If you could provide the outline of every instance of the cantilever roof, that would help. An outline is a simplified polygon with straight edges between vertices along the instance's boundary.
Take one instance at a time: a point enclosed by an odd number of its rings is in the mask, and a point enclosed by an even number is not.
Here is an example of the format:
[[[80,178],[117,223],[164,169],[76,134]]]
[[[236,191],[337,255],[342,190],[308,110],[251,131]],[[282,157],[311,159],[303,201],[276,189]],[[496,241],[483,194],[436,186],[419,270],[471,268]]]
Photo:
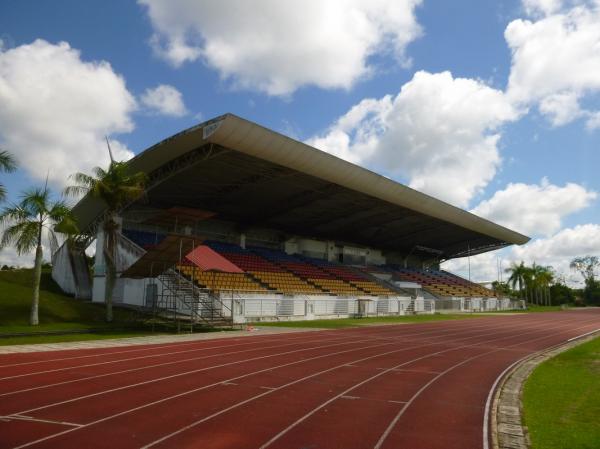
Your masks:
[[[465,255],[469,251],[474,254],[509,245],[526,243],[530,238],[370,171],[234,115],[226,114],[182,132],[157,144],[138,155],[129,162],[133,170],[147,172],[153,180],[147,194],[152,206],[167,209],[174,206],[204,209],[215,212],[222,218],[238,222],[242,228],[254,226],[270,227],[295,234],[349,242],[408,253],[419,249],[437,254],[444,259]],[[74,208],[83,230],[103,213],[103,205],[96,200],[86,197]]]

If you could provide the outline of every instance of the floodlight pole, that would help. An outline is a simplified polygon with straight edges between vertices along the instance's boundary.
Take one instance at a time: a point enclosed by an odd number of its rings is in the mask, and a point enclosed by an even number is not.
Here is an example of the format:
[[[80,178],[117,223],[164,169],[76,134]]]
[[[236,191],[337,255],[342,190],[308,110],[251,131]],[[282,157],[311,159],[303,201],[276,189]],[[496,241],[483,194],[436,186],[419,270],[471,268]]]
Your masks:
[[[468,249],[468,272],[469,288],[470,298],[472,298],[472,293],[471,274],[471,270],[470,255],[471,253],[470,244],[469,242],[467,243]]]

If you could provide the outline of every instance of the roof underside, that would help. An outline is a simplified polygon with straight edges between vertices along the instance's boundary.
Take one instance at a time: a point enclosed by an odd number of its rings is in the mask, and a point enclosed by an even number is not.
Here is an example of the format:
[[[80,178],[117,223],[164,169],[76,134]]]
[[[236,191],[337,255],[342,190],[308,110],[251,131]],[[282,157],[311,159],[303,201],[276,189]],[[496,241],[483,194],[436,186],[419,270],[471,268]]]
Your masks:
[[[149,202],[152,206],[166,209],[173,205],[208,210],[217,213],[218,218],[239,223],[241,229],[252,227],[272,228],[299,235],[310,236],[337,241],[344,241],[408,253],[417,245],[441,251],[445,259],[466,250],[469,244],[473,249],[492,246],[502,246],[506,243],[386,202],[323,180],[234,151],[214,151],[209,160],[205,160],[169,179],[150,191],[148,195]]]
[[[357,244],[404,253],[428,252],[435,258],[445,259],[483,252],[516,243],[525,243],[528,238],[375,174],[234,116],[228,115],[169,139],[136,157],[131,163],[134,169],[143,170],[151,175],[163,168],[165,164],[195,152],[204,155],[177,169],[176,174],[158,178],[148,190],[148,206],[167,210],[174,206],[207,210],[216,213],[218,218],[239,223],[241,230],[254,227],[271,228],[298,235]],[[236,128],[249,125],[252,132],[268,133],[268,142],[262,140],[265,153],[255,150],[250,138],[234,135]],[[89,217],[100,206],[85,198],[77,207],[80,215]],[[361,181],[367,186],[378,184],[376,192],[351,187]],[[219,129],[208,137],[205,129],[216,123]],[[269,152],[269,146],[275,143],[280,151]],[[292,153],[292,162],[278,158],[280,153],[288,158]],[[313,166],[307,165],[303,157],[315,162]]]

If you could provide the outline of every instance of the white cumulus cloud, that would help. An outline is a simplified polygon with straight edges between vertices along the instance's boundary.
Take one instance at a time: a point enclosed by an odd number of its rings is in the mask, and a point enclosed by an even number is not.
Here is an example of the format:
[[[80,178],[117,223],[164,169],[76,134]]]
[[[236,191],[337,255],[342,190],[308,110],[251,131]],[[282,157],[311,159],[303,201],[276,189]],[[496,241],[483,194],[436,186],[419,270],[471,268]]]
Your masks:
[[[576,257],[590,255],[600,256],[600,224],[583,224],[563,229],[548,237],[535,239],[525,245],[517,246],[494,252],[477,255],[470,258],[471,274],[471,279],[475,281],[495,281],[498,277],[498,266],[501,270],[500,276],[505,282],[509,275],[503,272],[512,263],[520,263],[521,261],[530,266],[534,263],[544,266],[551,266],[559,277],[565,280],[567,284],[576,287],[582,287],[582,279],[580,275],[569,268],[570,261]],[[452,259],[443,263],[442,268],[463,276],[468,276],[468,258]]]
[[[462,207],[467,206],[470,200],[484,188],[494,176],[501,160],[498,150],[501,125],[518,118],[519,113],[509,102],[502,91],[497,90],[478,80],[462,78],[454,78],[450,72],[432,73],[420,71],[415,74],[412,80],[404,85],[395,97],[387,96],[380,99],[366,99],[352,108],[335,122],[323,135],[310,138],[308,143],[345,159],[383,170],[391,174],[405,176],[409,181],[410,186]]]
[[[421,35],[421,29],[415,17],[415,9],[423,0],[342,0],[287,2],[276,0],[259,0],[250,2],[241,0],[224,0],[217,2],[206,0],[137,0],[146,8],[155,32],[151,42],[158,54],[175,66],[200,59],[238,87],[258,89],[272,95],[289,95],[303,85],[313,85],[323,88],[349,88],[358,80],[370,74],[373,68],[368,59],[375,54],[392,54],[403,64],[410,62],[405,53],[407,45]]]
[[[13,153],[21,166],[34,178],[42,181],[48,175],[50,181],[61,187],[66,184],[68,175],[77,171],[87,171],[94,166],[107,164],[109,160],[104,136],[113,133],[130,132],[134,127],[131,115],[136,106],[134,98],[127,89],[123,78],[114,72],[108,62],[84,62],[79,52],[64,42],[55,45],[42,40],[37,40],[30,44],[0,51],[0,142],[3,148]],[[122,160],[130,158],[133,154],[121,143],[113,139],[111,145],[116,158]]]
[[[505,38],[512,53],[512,63],[507,92],[508,96],[513,102],[529,106],[537,105],[541,113],[547,116],[554,126],[564,125],[578,118],[593,115],[595,111],[587,111],[580,107],[580,100],[586,96],[600,92],[600,2],[568,2],[535,0],[525,2],[526,9],[534,6],[545,14],[531,20],[518,19],[511,22],[505,30]]]
[[[580,275],[571,271],[569,267],[570,261],[576,257],[588,255],[600,255],[600,225],[596,224],[583,224],[570,228],[566,228],[547,238],[539,239],[535,240],[528,244],[520,247],[514,247],[511,252],[511,258],[516,261],[524,260],[528,264],[536,263],[542,265],[547,265],[551,266],[558,272],[564,274],[572,283],[581,282]]]
[[[141,103],[150,110],[163,115],[177,117],[181,117],[187,114],[187,110],[184,103],[182,94],[175,87],[168,85],[162,84],[152,88],[147,88],[140,98]]]
[[[551,184],[544,178],[539,184],[509,183],[505,189],[496,191],[492,197],[482,202],[470,211],[476,214],[527,235],[542,235],[549,236],[560,229],[563,218],[589,206],[591,202],[597,198],[597,193],[574,183],[568,183],[562,187]]]
[[[523,5],[526,13],[531,16],[548,15],[554,13],[558,11],[562,8],[563,4],[563,0],[523,0]]]

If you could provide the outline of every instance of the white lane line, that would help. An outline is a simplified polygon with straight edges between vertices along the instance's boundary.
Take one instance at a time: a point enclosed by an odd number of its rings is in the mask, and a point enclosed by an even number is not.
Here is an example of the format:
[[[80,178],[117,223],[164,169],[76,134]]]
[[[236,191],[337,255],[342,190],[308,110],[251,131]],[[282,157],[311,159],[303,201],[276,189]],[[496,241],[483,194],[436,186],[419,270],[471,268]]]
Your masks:
[[[449,372],[462,365],[475,359],[497,352],[504,350],[505,348],[498,348],[479,355],[472,357],[449,368],[438,375],[425,384],[407,403],[400,411],[396,417],[392,421],[375,446],[374,449],[381,449],[382,446],[385,440],[389,435],[401,417],[410,406],[420,395],[424,391],[435,382]],[[528,341],[528,342],[544,340],[555,337],[553,336],[542,337]],[[506,348],[511,348],[522,343],[516,343],[507,347]],[[588,327],[585,325],[575,329],[580,329],[583,327]],[[564,326],[558,326],[561,328],[567,326],[567,324]],[[530,354],[524,358],[532,355]],[[487,449],[486,446],[483,447]]]
[[[328,345],[323,345],[323,341],[317,346],[263,356],[231,362],[224,364],[211,366],[159,378],[152,379],[145,381],[114,388],[69,399],[22,411],[19,413],[28,413],[81,400],[131,388],[152,383],[209,370],[242,363],[273,357],[311,350],[314,350],[359,343],[365,343],[373,339],[370,338],[365,340],[346,340]],[[305,361],[327,356],[325,355],[298,361],[293,363],[301,363]],[[445,333],[444,335],[432,338],[444,338],[450,335],[456,334],[457,332],[449,333]],[[371,347],[385,346],[393,343],[385,342]],[[430,346],[438,342],[434,341],[428,342]],[[352,349],[347,351],[337,352],[335,354],[352,351]],[[277,366],[266,369],[268,370],[278,368]],[[465,339],[477,337],[469,336]],[[332,339],[329,341],[336,341],[339,339]],[[405,348],[402,350],[407,350],[410,348]],[[248,352],[246,351],[237,351],[240,352]]]
[[[220,384],[221,382],[216,383],[191,390],[137,407],[132,409],[121,412],[84,425],[84,427],[99,423],[157,404],[212,387]],[[355,348],[345,351],[340,351],[336,353],[328,354],[308,359],[292,362],[275,367],[271,367],[232,378],[227,380],[235,380],[243,378],[263,372],[271,371],[275,368],[279,368],[320,358],[348,352],[376,347],[384,346],[392,343],[385,343],[359,348]],[[435,345],[439,342],[433,342],[429,344],[382,353],[362,359],[353,361],[358,362],[369,359],[383,356],[395,352],[400,352]],[[216,416],[238,406],[242,405],[278,389],[288,386],[287,384],[276,389],[268,391],[256,397],[254,397],[214,414]],[[75,429],[71,429],[56,434],[50,435],[39,440],[29,442],[19,447],[24,447],[62,435],[70,432]],[[465,329],[459,329],[458,332],[450,332],[446,329],[440,329],[444,335],[433,338],[443,338],[458,333],[465,332]],[[488,332],[493,329],[507,330],[507,326],[486,326],[482,329]],[[488,333],[481,335],[475,334],[456,340],[457,341],[471,339],[493,334]],[[289,384],[290,385],[301,381],[305,379],[299,379]],[[345,365],[343,364],[325,371],[329,371]],[[306,377],[309,378],[323,373],[322,372]],[[451,348],[448,351],[454,350],[458,348]],[[513,326],[508,326],[509,329],[518,325]],[[429,332],[413,334],[416,335]],[[178,432],[185,430],[181,428]],[[212,416],[205,419],[211,419]],[[199,423],[195,423],[191,426],[198,424]],[[510,338],[515,336],[505,337]]]
[[[0,416],[0,420],[7,421],[15,420],[36,422],[54,424],[78,428],[82,426],[81,424],[72,423],[63,421],[48,420],[44,419],[40,419],[28,416],[17,414],[12,415]]]
[[[296,421],[273,437],[259,448],[264,449],[280,438],[292,429],[307,419],[319,410],[328,405],[342,395],[344,395],[364,384],[373,380],[389,372],[413,362],[412,361],[403,363],[387,369],[351,387],[335,397],[331,398]],[[432,379],[423,387],[406,404],[388,427],[374,448],[379,448],[395,424],[400,418],[404,412],[423,390],[448,371],[448,369]],[[480,357],[484,355],[502,350],[504,348],[498,348],[470,358],[454,366],[458,366],[474,358]],[[512,335],[506,337],[494,339],[491,341],[499,341],[524,335],[531,333],[531,329],[520,334]],[[421,358],[435,357],[448,351],[448,350],[434,352]],[[482,347],[485,343],[478,345],[465,345],[461,347],[477,346]],[[489,333],[486,335],[493,335],[493,333]]]
[[[600,328],[596,329],[578,336],[568,339],[567,342],[569,342],[591,335],[595,333],[600,332]]]
[[[222,353],[205,356],[195,357],[150,365],[146,365],[134,368],[106,373],[80,378],[48,384],[2,393],[0,393],[0,397],[7,396],[58,386],[74,383],[83,382],[94,379],[144,370],[154,368],[189,362],[198,361],[221,356],[239,354],[254,351],[258,349],[247,349],[243,350]],[[279,345],[260,348],[262,350],[279,348],[292,345],[297,343],[290,343],[292,344]],[[326,343],[333,341],[337,341],[344,340],[339,344],[343,344],[347,341],[341,338],[340,338],[321,341]],[[348,344],[361,340],[348,340]]]
[[[250,352],[257,349],[248,349],[244,350],[230,352],[178,360],[128,369],[75,379],[32,387],[24,389],[16,390],[4,393],[0,393],[0,397],[13,395],[26,392],[74,383],[83,382],[94,379],[133,372],[142,370],[204,359],[226,355],[237,354],[246,352]],[[387,334],[369,334],[369,339],[353,340],[351,338],[359,338],[359,334],[355,337],[349,336],[321,340],[320,343],[335,341],[351,342],[355,341],[380,340],[392,340],[401,339],[406,342],[412,342],[404,337],[393,338],[381,337],[377,335],[388,335]],[[441,330],[426,330],[428,331],[406,334],[405,337],[429,334],[433,332],[439,334]],[[293,343],[282,345],[273,346],[260,349],[269,349],[297,344],[301,342],[295,341]],[[302,342],[303,343],[313,343],[316,341],[311,340]],[[446,336],[447,332],[444,332],[440,337]],[[438,338],[438,336],[434,335],[428,338]],[[462,333],[462,330],[457,331]],[[484,328],[489,326],[483,326]]]
[[[162,353],[160,354],[153,354],[123,359],[105,361],[103,362],[89,364],[70,366],[47,370],[39,371],[4,377],[0,377],[0,381],[16,378],[25,377],[62,371],[72,370],[91,367],[138,360],[152,358],[162,357],[193,352],[205,351],[205,350],[226,348],[233,346],[247,345],[252,343],[245,343],[238,345],[229,345],[215,346],[207,348],[196,348],[179,351]],[[302,341],[299,342],[295,341],[290,343],[287,343],[283,346],[287,346],[295,344],[302,343]],[[258,347],[252,350],[260,350],[265,349],[264,347]],[[277,345],[271,347],[278,347],[283,345]],[[274,341],[280,341],[278,339]]]
[[[267,395],[273,392],[287,387],[311,378],[347,365],[346,363],[318,373],[316,373],[283,385],[272,390],[247,399],[195,422],[161,438],[141,448],[146,449],[170,438],[208,420]],[[452,351],[463,347],[478,346],[476,345],[463,345],[465,346],[454,347],[422,356],[404,363],[408,364],[440,353]],[[395,352],[399,352],[402,350],[398,350],[363,359],[354,360],[351,364],[360,362],[385,355]],[[260,447],[265,447],[269,444],[301,421],[298,421],[279,434],[263,446]],[[479,335],[471,336],[472,335],[455,340],[455,342],[480,337]],[[434,345],[435,343],[429,345],[417,346],[410,348],[404,348],[404,350],[410,350]],[[495,334],[489,332],[491,329],[487,326],[484,336]],[[300,420],[304,420],[317,411],[317,408],[310,413]],[[504,338],[514,338],[516,335],[511,335]],[[385,372],[382,372],[372,377],[377,377]],[[495,326],[491,328],[496,329],[499,327]],[[506,326],[500,328],[505,330]],[[530,333],[529,330],[523,334]]]
[[[203,347],[199,345],[202,343],[210,345],[214,340],[201,340],[165,343],[140,345],[144,347],[120,351],[104,352],[100,352],[96,354],[89,354],[77,356],[32,361],[0,365],[0,369],[4,368],[27,365],[68,360],[72,360],[96,357],[107,356],[130,353],[166,349],[175,349],[181,347],[194,345],[199,346],[196,350],[204,350],[217,348],[241,346],[262,343],[269,338],[274,341],[278,341],[279,334],[268,334],[264,335],[252,335],[252,340],[256,340],[260,338],[261,342],[252,341],[244,342],[249,337],[241,337],[231,338],[225,341],[233,343],[229,345]],[[291,340],[299,340],[306,339],[307,334],[299,332],[299,337],[290,337]],[[63,350],[75,352],[82,350],[79,348],[71,348]],[[310,332],[310,335],[321,334],[322,331]],[[87,348],[90,350],[104,349],[106,348]],[[15,354],[3,354],[1,355],[9,357]],[[128,346],[136,346],[134,343]],[[37,354],[46,354],[37,352]]]
[[[365,343],[373,339],[369,338],[364,340],[355,340],[349,341],[345,341],[323,346],[322,343],[318,346],[264,356],[232,362],[224,364],[211,366],[163,377],[140,382],[133,384],[128,384],[123,386],[84,395],[26,410],[19,413],[28,413],[73,402],[123,390],[178,377],[231,365],[273,357],[311,350],[358,343]],[[449,335],[459,334],[463,331],[455,331],[450,333],[446,332],[442,335],[428,338],[445,338]],[[462,340],[473,338],[477,338],[478,335],[470,336],[462,338]],[[492,329],[505,329],[505,327],[495,327]],[[486,326],[485,332],[490,331],[489,326]],[[384,343],[379,346],[384,346],[392,343]],[[436,344],[437,342],[429,342],[429,344]],[[425,343],[424,339],[418,343]],[[336,341],[335,338],[329,341]],[[246,351],[237,351],[240,352],[248,352]],[[270,367],[273,369],[278,367]],[[208,358],[209,356],[202,358]]]
[[[160,357],[179,354],[217,349],[239,346],[255,345],[256,341],[231,345],[224,345],[195,348],[179,351],[161,353],[108,361],[91,364],[78,365],[49,370],[32,372],[24,374],[2,377],[0,377],[0,380],[7,380],[13,378],[23,377],[49,373],[53,372],[70,370],[123,362],[143,359],[155,357]],[[292,338],[293,342],[285,344],[288,345],[298,343],[316,341],[322,332],[315,332],[313,333],[303,334],[302,337]],[[404,334],[408,336],[439,332],[441,330],[435,329],[427,330],[421,332]],[[367,335],[373,335],[373,338],[384,338],[391,332],[374,332]],[[339,335],[335,336],[331,333],[333,338],[341,339],[346,338],[352,338],[353,334],[347,335]],[[81,358],[90,357],[94,357],[95,355],[81,356]],[[272,336],[259,336],[265,339]],[[270,341],[279,341],[280,339],[275,338]],[[402,338],[396,335],[392,338]],[[360,336],[364,341],[364,335]],[[265,348],[256,348],[256,350],[261,349]],[[389,329],[380,329],[384,331]],[[57,362],[62,359],[56,359]]]
[[[19,412],[20,413],[28,413],[74,402],[95,397],[114,392],[171,379],[196,373],[224,367],[278,356],[287,355],[310,350],[315,350],[344,345],[360,343],[356,341],[351,342],[337,343],[329,345],[320,345],[307,348],[279,353],[231,362],[223,364],[210,366],[161,377],[119,387],[85,395],[58,402],[53,403]],[[214,385],[221,384],[228,381],[216,382]],[[266,369],[273,369],[272,366]],[[386,344],[381,344],[378,346],[383,346]],[[310,358],[305,360],[311,360]]]
[[[533,355],[534,354],[529,354],[519,359],[510,365],[498,375],[491,387],[486,399],[484,412],[483,423],[483,449],[489,449],[489,421],[490,405],[494,394],[498,384],[503,377],[515,366]]]
[[[535,357],[537,353],[533,353],[525,356],[508,366],[495,380],[487,396],[484,410],[483,429],[483,449],[489,449],[489,442],[490,412],[492,399],[496,391],[496,389],[500,381],[504,378],[506,374],[516,366],[528,358]],[[600,328],[566,340],[568,342],[587,336],[600,331]],[[537,352],[545,352],[550,350],[553,348],[550,347]]]
[[[184,396],[222,384],[222,381],[190,390],[152,402],[102,418],[93,422],[85,424],[81,427],[87,427],[107,421],[142,409],[168,401]],[[245,401],[236,404],[212,415],[205,419],[210,419],[213,415],[216,416],[238,406],[262,396],[269,394],[277,390],[323,373],[344,366],[341,363],[340,365],[318,373],[307,376],[275,389],[267,391],[257,396],[252,397]],[[12,449],[19,449],[69,433],[78,429],[69,429],[34,441],[32,441]],[[340,353],[349,352],[383,346],[387,344],[379,344],[342,351],[335,353],[319,356],[314,358],[330,357]],[[271,371],[274,367],[270,367],[261,370],[249,373],[229,379],[228,381],[236,380],[264,372]],[[399,350],[389,351],[365,358],[360,360],[382,356],[394,352],[404,351],[408,349],[404,348]],[[279,368],[311,360],[306,358],[305,360],[293,362],[276,367],[275,368]]]
[[[112,419],[154,405],[219,385],[222,381],[184,392],[130,409],[101,419],[81,426],[86,427]],[[238,376],[227,380],[232,381],[247,377],[263,372],[268,372],[274,369],[279,368],[334,355],[393,344],[388,342],[385,343],[347,350],[315,357],[268,368]],[[299,379],[288,384],[273,389],[235,405],[227,409],[213,414],[216,416],[231,409],[285,387],[299,382],[305,379]],[[397,352],[407,351],[412,349],[423,348],[437,344],[439,342],[432,342],[428,344],[390,351],[365,358],[353,361],[354,363],[378,357],[392,353]],[[27,443],[14,449],[21,448],[65,434],[70,432],[75,429],[70,429],[38,440]],[[464,332],[464,330],[449,332],[445,329],[441,329],[443,334],[435,338],[442,338],[459,333]],[[341,364],[328,370],[308,376],[307,375],[306,379],[343,366],[345,364]],[[462,338],[456,341],[471,339],[480,337],[476,334]],[[490,331],[490,326],[486,326],[486,332]],[[500,328],[504,329],[507,327],[498,327],[494,326],[492,329]],[[451,348],[447,350],[448,352],[457,348]],[[371,337],[365,341],[373,340]],[[47,407],[41,407],[37,409],[46,408]],[[211,417],[205,418],[210,419]]]

